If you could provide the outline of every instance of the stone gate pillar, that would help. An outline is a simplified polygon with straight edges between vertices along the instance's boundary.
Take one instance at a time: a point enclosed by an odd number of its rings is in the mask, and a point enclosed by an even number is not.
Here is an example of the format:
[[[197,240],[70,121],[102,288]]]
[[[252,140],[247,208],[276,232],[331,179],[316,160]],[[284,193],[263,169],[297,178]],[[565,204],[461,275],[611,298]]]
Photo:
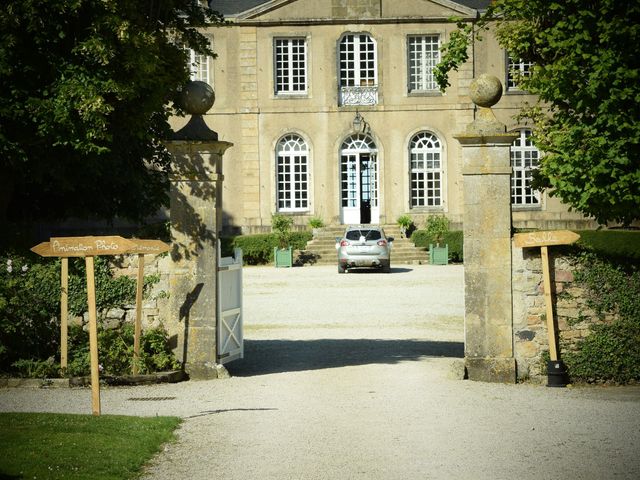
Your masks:
[[[491,108],[501,97],[502,85],[496,77],[483,74],[470,85],[470,97],[479,108],[476,118],[464,132],[454,135],[462,147],[464,210],[465,298],[465,364],[469,380],[512,383],[516,381],[516,369],[513,346],[511,271],[511,238],[510,147],[517,135],[505,133],[507,128],[496,120]]]
[[[214,94],[210,86],[203,82],[190,82],[183,92],[184,109],[193,115],[186,126],[174,134],[172,140],[166,143],[172,157],[170,180],[171,265],[169,280],[169,304],[171,320],[177,323],[177,356],[183,363],[186,372],[194,379],[216,378],[226,371],[217,362],[217,303],[218,239],[222,224],[222,161],[224,152],[232,143],[219,141],[217,133],[209,129],[201,116],[213,106]]]

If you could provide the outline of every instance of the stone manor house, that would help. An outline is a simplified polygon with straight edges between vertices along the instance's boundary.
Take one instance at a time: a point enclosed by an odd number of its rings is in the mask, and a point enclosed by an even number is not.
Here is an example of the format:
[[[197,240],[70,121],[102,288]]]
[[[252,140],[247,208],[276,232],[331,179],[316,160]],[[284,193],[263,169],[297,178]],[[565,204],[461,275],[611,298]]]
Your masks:
[[[332,225],[356,223],[393,224],[401,214],[409,214],[419,226],[429,214],[446,214],[454,228],[462,228],[463,190],[461,168],[461,148],[453,135],[464,130],[477,112],[467,93],[471,80],[482,73],[494,74],[504,83],[504,96],[492,110],[509,131],[520,133],[510,150],[513,169],[511,188],[513,226],[549,229],[590,227],[594,224],[548,195],[530,189],[531,175],[541,154],[530,141],[531,127],[514,119],[522,103],[536,101],[514,83],[514,70],[526,75],[531,65],[509,57],[490,34],[473,44],[469,61],[450,76],[451,86],[442,94],[434,81],[433,70],[455,25],[447,20],[454,16],[473,21],[490,0],[211,0],[210,7],[223,13],[231,25],[206,30],[217,59],[191,54],[193,77],[213,86],[217,101],[204,119],[222,140],[235,143],[224,155],[223,230],[254,234],[269,229],[273,212],[294,215],[296,225],[304,225],[315,216]],[[179,129],[187,119],[174,118],[173,127]]]

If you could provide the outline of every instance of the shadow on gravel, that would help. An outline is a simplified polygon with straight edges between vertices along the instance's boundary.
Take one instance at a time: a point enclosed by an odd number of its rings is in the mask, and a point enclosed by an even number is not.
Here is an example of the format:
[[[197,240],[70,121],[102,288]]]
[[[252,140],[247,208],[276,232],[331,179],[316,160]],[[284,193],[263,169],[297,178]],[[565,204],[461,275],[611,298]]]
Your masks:
[[[426,357],[441,357],[464,358],[464,344],[460,342],[446,342],[406,340],[338,339],[304,340],[245,340],[245,358],[225,365],[231,375],[241,377],[288,372],[373,364],[393,364],[403,361],[420,359]]]

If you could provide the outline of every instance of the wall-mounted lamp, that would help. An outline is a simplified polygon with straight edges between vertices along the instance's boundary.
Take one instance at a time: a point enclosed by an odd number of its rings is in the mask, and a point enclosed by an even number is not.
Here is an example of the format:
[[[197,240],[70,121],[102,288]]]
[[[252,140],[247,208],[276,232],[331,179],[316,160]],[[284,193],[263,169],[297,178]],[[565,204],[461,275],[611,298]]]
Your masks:
[[[369,125],[368,124],[356,109],[356,114],[352,122],[353,129],[358,132],[366,133],[368,129]]]

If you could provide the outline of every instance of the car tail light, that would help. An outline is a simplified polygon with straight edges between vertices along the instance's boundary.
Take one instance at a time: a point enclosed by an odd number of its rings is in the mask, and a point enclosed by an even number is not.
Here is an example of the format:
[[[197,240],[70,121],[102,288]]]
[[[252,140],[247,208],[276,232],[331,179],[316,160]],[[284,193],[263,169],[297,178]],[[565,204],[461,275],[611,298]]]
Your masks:
[[[378,246],[387,246],[387,241],[385,240],[379,240],[377,243]]]
[[[342,247],[345,247],[350,245],[348,241],[344,240],[343,239],[340,243],[341,248]]]

